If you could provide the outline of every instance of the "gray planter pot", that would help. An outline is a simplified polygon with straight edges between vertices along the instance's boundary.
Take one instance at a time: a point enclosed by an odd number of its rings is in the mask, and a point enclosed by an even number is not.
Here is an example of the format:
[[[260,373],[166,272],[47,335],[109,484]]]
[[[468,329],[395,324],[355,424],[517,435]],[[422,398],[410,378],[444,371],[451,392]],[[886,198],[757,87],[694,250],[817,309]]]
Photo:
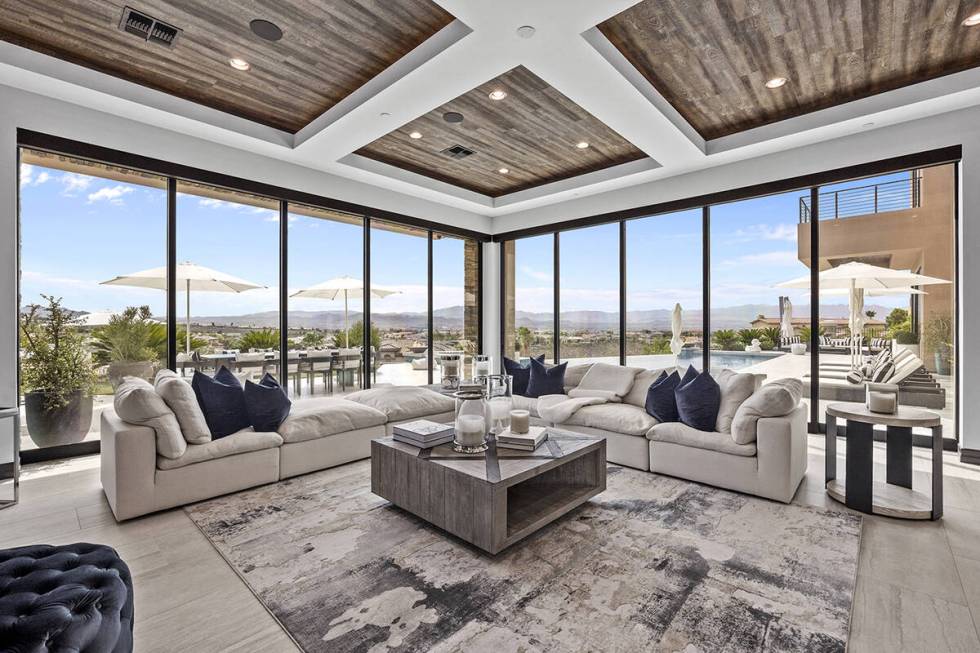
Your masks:
[[[67,405],[51,410],[45,407],[47,393],[43,391],[25,393],[25,410],[28,433],[36,445],[42,448],[77,443],[83,440],[91,427],[93,410],[93,398],[89,395],[83,395],[80,390],[73,393]]]

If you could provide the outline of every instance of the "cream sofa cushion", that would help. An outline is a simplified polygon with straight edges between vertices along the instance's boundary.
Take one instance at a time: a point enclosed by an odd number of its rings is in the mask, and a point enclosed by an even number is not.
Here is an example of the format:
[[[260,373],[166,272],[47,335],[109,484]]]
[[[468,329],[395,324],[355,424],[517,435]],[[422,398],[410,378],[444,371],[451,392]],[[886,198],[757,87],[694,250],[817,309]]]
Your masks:
[[[173,412],[149,382],[141,378],[126,376],[116,388],[113,401],[116,414],[124,421],[133,424],[151,427],[155,431],[157,453],[164,458],[177,459],[185,453],[187,444],[181,432],[179,424]]]
[[[189,383],[185,381],[174,371],[167,369],[162,369],[157,373],[154,383],[154,388],[173,412],[180,426],[184,439],[191,444],[201,444],[211,441],[212,437],[203,412],[198,402],[195,392]]]
[[[733,419],[738,409],[754,392],[756,385],[756,377],[752,374],[738,373],[728,369],[724,369],[712,376],[720,386],[720,401],[715,430],[721,433],[730,433]]]
[[[532,417],[540,417],[537,408],[538,399],[519,395],[513,395],[512,399],[513,409],[528,410]]]
[[[797,406],[802,398],[803,386],[801,379],[784,378],[774,380],[764,385],[740,406],[736,412],[732,423],[731,434],[735,443],[742,444],[748,444],[756,441],[756,430],[758,419],[765,417],[776,417],[790,414]]]
[[[385,413],[366,405],[340,398],[318,398],[299,400],[293,403],[290,413],[277,429],[285,443],[300,442],[384,424],[387,420]]]
[[[715,432],[700,431],[680,422],[661,423],[653,427],[647,437],[653,441],[670,443],[733,455],[750,457],[757,455],[757,448],[755,443],[747,444],[739,444],[735,442],[726,434]]]
[[[427,388],[404,386],[389,386],[359,391],[348,395],[346,399],[371,407],[384,413],[389,421],[408,420],[441,413],[451,412],[455,410],[455,400]]]
[[[604,398],[608,401],[620,402],[623,396],[627,394],[633,384],[637,372],[636,368],[632,368],[604,363],[595,363],[590,367],[576,387],[568,391],[568,395],[575,398],[592,396]]]
[[[157,456],[157,468],[161,470],[170,470],[193,464],[244,453],[279,447],[284,441],[277,433],[257,432],[250,427],[232,434],[204,444],[194,445],[188,445],[184,454],[178,458],[170,459],[161,456]]]
[[[643,409],[632,405],[619,403],[608,403],[596,405],[586,406],[577,410],[564,424],[573,426],[577,425],[590,427],[606,431],[628,435],[643,436],[658,422]]]
[[[639,370],[635,377],[632,385],[627,394],[623,396],[623,402],[645,409],[646,399],[650,385],[665,371],[669,374],[676,368],[670,367],[650,370]]]
[[[594,363],[585,363],[566,367],[564,379],[564,389],[566,394],[572,389],[577,387],[581,382],[586,373],[591,369]],[[549,363],[548,367],[553,366]]]

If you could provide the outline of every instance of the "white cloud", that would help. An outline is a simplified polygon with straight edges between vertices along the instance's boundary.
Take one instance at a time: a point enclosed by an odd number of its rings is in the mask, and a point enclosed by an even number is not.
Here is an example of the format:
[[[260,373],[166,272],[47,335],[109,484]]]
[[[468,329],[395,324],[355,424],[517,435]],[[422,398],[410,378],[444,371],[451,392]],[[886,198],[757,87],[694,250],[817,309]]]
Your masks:
[[[104,187],[87,196],[88,203],[92,203],[105,200],[115,205],[123,205],[122,196],[133,191],[132,187],[120,185],[110,187]]]
[[[757,224],[751,225],[743,229],[738,229],[735,233],[735,242],[748,242],[757,240],[778,241],[796,242],[797,238],[797,225],[786,223],[781,223],[776,225],[762,224]]]
[[[521,265],[519,269],[522,274],[534,280],[545,282],[549,282],[553,280],[553,273],[538,270],[526,265]]]
[[[22,163],[20,166],[20,187],[31,186],[38,186],[48,181],[51,177],[47,171],[42,171],[36,174],[36,167],[29,164]]]
[[[720,267],[734,267],[742,265],[758,265],[787,266],[802,265],[795,250],[783,250],[778,251],[744,255],[733,259],[722,260],[719,264]]]
[[[88,188],[93,180],[93,177],[88,176],[75,173],[64,173],[58,179],[64,185],[63,194],[68,195],[74,195],[79,191],[83,191]]]

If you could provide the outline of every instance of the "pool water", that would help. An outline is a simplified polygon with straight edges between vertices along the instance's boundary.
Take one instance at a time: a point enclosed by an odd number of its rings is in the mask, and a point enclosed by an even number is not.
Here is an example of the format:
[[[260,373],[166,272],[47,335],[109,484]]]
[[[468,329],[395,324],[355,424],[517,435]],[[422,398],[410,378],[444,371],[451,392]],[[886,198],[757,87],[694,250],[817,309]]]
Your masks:
[[[735,370],[747,367],[784,355],[785,352],[766,351],[762,352],[711,351],[711,369],[720,369],[725,368]],[[684,348],[678,357],[678,365],[693,365],[700,370],[702,359],[702,350]]]

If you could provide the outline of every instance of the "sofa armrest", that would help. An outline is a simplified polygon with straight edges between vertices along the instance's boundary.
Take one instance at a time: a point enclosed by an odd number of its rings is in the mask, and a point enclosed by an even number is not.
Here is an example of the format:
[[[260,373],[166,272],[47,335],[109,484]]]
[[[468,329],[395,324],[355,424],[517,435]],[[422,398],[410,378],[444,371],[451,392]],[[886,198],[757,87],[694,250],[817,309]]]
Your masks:
[[[766,495],[788,503],[793,497],[806,472],[807,462],[807,407],[801,404],[789,414],[777,417],[759,418],[757,426],[757,445],[760,482],[765,485]]]
[[[150,427],[131,424],[123,421],[111,409],[104,409],[101,415],[101,482],[110,507],[118,521],[155,511],[156,438],[154,430]]]

